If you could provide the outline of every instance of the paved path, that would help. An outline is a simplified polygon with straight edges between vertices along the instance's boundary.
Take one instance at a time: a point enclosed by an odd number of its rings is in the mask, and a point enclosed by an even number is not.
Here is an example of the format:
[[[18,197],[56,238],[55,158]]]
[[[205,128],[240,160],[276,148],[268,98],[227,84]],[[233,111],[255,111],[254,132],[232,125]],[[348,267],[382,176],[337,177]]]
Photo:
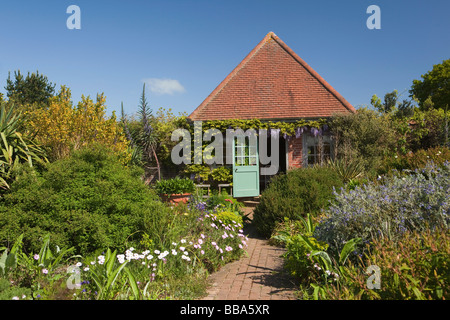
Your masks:
[[[244,229],[244,232],[249,238],[247,242],[248,246],[247,251],[248,255],[244,256],[238,261],[227,264],[218,271],[212,274],[209,279],[211,286],[206,297],[202,300],[292,300],[296,299],[294,292],[297,287],[283,268],[283,260],[281,256],[285,249],[269,245],[268,241],[258,236],[251,225]]]

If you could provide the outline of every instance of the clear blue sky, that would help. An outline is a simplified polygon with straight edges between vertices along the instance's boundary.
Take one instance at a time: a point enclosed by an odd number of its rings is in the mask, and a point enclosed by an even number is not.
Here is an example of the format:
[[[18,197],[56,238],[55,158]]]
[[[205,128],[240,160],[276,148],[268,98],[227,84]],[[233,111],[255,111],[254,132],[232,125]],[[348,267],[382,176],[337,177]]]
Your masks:
[[[147,80],[147,94],[151,108],[171,108],[176,112],[192,112],[269,31],[274,32],[354,106],[368,105],[373,94],[380,96],[395,89],[401,92],[409,89],[413,81],[431,69],[433,65],[450,58],[450,0],[413,1],[383,0],[302,1],[262,0],[123,1],[67,1],[63,0],[43,1],[18,1],[2,1],[0,8],[0,92],[4,92],[8,71],[20,70],[25,73],[38,70],[58,86],[65,85],[71,88],[74,102],[78,102],[82,94],[95,98],[97,92],[105,92],[109,113],[113,110],[120,112],[121,101],[128,115],[136,112],[143,84]],[[367,7],[374,4],[381,8],[381,30],[370,30],[366,27]],[[81,10],[81,30],[70,30],[65,26],[70,14],[66,13],[67,6],[77,4]]]

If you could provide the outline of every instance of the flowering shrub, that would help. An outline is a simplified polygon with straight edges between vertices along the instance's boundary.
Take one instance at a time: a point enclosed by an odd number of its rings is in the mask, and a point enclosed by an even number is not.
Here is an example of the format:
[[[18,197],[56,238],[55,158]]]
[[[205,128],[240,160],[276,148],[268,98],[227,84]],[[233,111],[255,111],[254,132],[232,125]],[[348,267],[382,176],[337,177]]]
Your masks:
[[[381,236],[394,239],[408,230],[423,230],[427,228],[443,227],[448,229],[449,223],[450,203],[449,199],[450,177],[450,165],[448,161],[440,168],[431,163],[421,170],[416,169],[412,174],[402,176],[398,175],[391,177],[379,178],[381,183],[370,182],[362,186],[349,191],[334,192],[336,199],[330,206],[326,213],[326,217],[315,230],[314,236],[321,241],[325,241],[335,250],[339,250],[345,242],[358,236],[366,243]]]
[[[108,299],[129,298],[122,288],[126,287],[132,291],[132,296],[136,299],[157,299],[165,290],[156,291],[151,289],[173,277],[182,279],[188,276],[192,276],[203,267],[210,271],[215,271],[222,265],[238,258],[243,254],[246,246],[247,237],[243,235],[242,225],[236,222],[227,224],[216,218],[216,216],[206,211],[201,211],[193,230],[194,232],[182,238],[177,242],[172,242],[169,247],[163,248],[139,251],[132,247],[119,254],[107,252],[90,259],[79,265],[83,271],[81,277],[83,281],[80,286],[80,290],[77,295],[78,299]]]
[[[22,252],[22,235],[18,239],[10,252],[6,249],[0,257],[0,279],[7,269],[6,276],[13,281],[20,290],[11,290],[0,282],[0,296],[20,298],[24,296],[30,299],[98,299],[102,300],[121,299],[162,299],[195,298],[203,292],[195,287],[211,272],[217,270],[223,265],[240,257],[245,251],[248,238],[244,235],[242,223],[232,220],[227,222],[220,219],[220,212],[207,210],[203,202],[190,207],[186,215],[174,215],[178,222],[171,225],[178,234],[178,240],[170,242],[164,241],[155,242],[147,238],[139,244],[140,248],[130,247],[123,252],[108,249],[84,258],[75,255],[63,261],[75,248],[60,250],[53,253],[50,249],[50,234],[44,238],[44,243],[38,254],[28,255]],[[15,258],[14,270],[10,271],[10,262]],[[145,249],[142,244],[149,245]]]

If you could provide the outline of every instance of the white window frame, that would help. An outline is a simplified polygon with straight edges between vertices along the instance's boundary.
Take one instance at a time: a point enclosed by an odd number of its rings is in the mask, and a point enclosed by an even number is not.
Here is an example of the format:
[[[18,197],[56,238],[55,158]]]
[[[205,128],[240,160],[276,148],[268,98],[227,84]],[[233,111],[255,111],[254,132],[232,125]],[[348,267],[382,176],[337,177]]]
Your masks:
[[[310,134],[304,134],[302,142],[302,161],[304,167],[312,166],[316,163],[310,163],[309,158],[310,154],[309,153],[309,148],[314,145],[316,153],[312,154],[319,158],[320,155],[320,160],[319,164],[323,164],[326,160],[326,154],[325,154],[319,150],[323,150],[324,143],[328,143],[330,152],[328,155],[329,158],[333,158],[333,142],[330,135],[322,135],[314,136]]]

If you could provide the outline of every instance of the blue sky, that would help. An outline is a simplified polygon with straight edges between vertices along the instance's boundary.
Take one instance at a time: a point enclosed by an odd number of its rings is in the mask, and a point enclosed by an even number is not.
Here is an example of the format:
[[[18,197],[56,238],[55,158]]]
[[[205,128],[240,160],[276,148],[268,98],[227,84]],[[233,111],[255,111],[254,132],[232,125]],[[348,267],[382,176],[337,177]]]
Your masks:
[[[224,0],[106,1],[24,1],[1,1],[0,10],[0,92],[4,93],[8,71],[20,70],[25,73],[38,70],[58,86],[65,85],[71,88],[74,102],[78,102],[82,94],[95,98],[97,93],[105,92],[109,114],[113,110],[120,112],[121,101],[127,114],[134,114],[137,110],[143,83],[147,83],[147,96],[152,109],[172,108],[174,112],[192,112],[246,55],[255,47],[270,30],[274,32],[354,106],[368,105],[373,94],[380,96],[395,89],[401,92],[409,89],[413,81],[431,69],[433,65],[450,58],[450,0],[413,1],[385,0],[300,1],[244,0]],[[381,30],[370,30],[366,27],[367,7],[373,4],[381,8]],[[69,30],[65,23],[70,15],[66,11],[69,5],[78,5],[81,11],[81,30]]]

